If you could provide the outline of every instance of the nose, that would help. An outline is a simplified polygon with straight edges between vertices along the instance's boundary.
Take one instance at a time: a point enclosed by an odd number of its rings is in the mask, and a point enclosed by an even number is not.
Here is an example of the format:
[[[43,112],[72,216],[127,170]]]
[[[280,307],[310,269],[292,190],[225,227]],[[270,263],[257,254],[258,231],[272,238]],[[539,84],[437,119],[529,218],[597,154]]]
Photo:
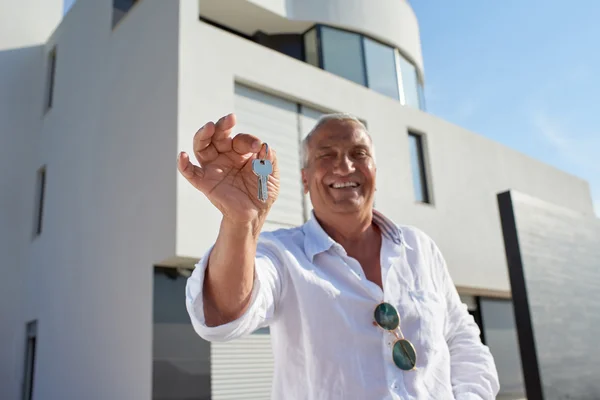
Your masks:
[[[350,174],[355,171],[354,163],[349,157],[345,155],[341,155],[339,158],[338,156],[334,165],[334,173],[342,176]]]

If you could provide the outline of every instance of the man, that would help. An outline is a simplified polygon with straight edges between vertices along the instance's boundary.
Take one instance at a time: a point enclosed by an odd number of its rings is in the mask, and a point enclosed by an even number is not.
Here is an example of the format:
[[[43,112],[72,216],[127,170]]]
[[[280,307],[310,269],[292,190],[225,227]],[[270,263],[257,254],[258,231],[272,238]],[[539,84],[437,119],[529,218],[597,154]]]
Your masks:
[[[313,207],[311,219],[302,226],[261,233],[262,226],[279,192],[279,172],[275,150],[262,145],[259,138],[246,133],[230,137],[236,117],[231,114],[201,128],[194,137],[194,151],[200,166],[192,164],[187,154],[181,153],[177,166],[183,176],[207,197],[223,215],[216,243],[208,250],[189,278],[186,289],[186,304],[195,332],[208,341],[229,341],[249,334],[261,327],[270,326],[275,364],[272,399],[348,400],[413,399],[457,400],[494,399],[500,388],[492,354],[480,341],[478,328],[460,300],[439,250],[433,241],[417,228],[396,225],[372,207],[377,183],[372,141],[364,125],[353,116],[333,114],[323,117],[304,141],[302,179],[305,193],[309,193]],[[258,201],[257,178],[252,169],[252,159],[270,159],[273,171],[268,180],[268,201]]]

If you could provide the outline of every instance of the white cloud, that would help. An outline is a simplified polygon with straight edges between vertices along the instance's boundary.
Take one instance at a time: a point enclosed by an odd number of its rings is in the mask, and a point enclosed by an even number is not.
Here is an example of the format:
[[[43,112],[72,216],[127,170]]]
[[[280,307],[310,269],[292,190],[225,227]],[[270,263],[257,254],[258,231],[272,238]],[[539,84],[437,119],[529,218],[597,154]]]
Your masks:
[[[557,117],[546,112],[538,111],[533,114],[532,123],[539,138],[554,150],[557,157],[557,162],[560,158],[567,165],[580,172],[577,175],[583,179],[587,180],[590,185],[592,196],[592,200],[596,215],[600,218],[600,134],[593,132],[586,131],[580,127],[573,126],[573,124],[564,123]],[[572,126],[567,130],[565,126]]]
[[[600,163],[598,160],[600,153],[600,135],[583,132],[574,128],[567,130],[558,118],[552,116],[545,112],[537,111],[533,116],[532,122],[537,131],[538,135],[557,152],[557,155],[565,160],[591,172],[600,173]]]
[[[473,100],[468,98],[469,99],[465,99],[459,103],[456,109],[456,117],[460,120],[464,120],[469,118],[473,116],[476,112],[479,107],[479,103]]]

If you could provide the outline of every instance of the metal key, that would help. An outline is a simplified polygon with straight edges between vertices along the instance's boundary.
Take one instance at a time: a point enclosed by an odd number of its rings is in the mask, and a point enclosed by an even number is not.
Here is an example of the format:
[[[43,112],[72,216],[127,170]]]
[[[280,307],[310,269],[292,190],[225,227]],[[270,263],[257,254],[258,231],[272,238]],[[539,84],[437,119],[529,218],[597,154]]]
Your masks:
[[[269,176],[272,172],[272,165],[270,160],[266,159],[257,159],[253,160],[252,166],[253,172],[257,175],[258,179],[258,194],[257,196],[259,201],[264,202],[268,199],[268,189],[267,185]],[[266,154],[268,157],[268,146],[265,142],[266,148]]]

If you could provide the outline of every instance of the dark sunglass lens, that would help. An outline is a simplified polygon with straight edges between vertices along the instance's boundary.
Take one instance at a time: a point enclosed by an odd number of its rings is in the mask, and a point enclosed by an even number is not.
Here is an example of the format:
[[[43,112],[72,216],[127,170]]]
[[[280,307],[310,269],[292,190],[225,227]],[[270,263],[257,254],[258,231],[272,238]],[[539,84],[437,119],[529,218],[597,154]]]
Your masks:
[[[387,303],[381,303],[376,307],[374,315],[375,321],[383,328],[387,330],[393,330],[397,328],[399,324],[399,317],[397,312],[395,308],[391,304]]]
[[[396,341],[393,347],[393,360],[396,365],[401,369],[407,371],[411,370],[415,367],[416,363],[416,353],[414,348],[410,342],[404,339]]]

